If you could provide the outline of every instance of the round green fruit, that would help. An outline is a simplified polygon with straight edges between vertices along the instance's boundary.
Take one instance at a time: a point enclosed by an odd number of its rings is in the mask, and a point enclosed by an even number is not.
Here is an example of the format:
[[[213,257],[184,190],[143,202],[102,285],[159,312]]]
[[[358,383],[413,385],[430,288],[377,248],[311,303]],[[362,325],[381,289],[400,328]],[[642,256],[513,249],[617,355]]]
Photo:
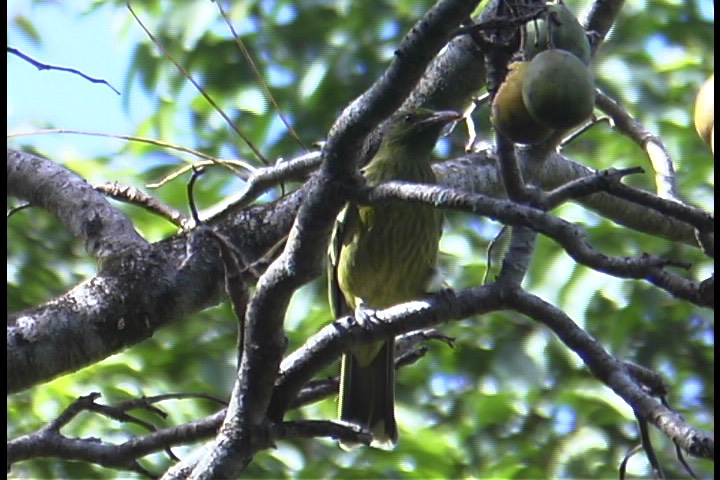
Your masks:
[[[535,121],[530,115],[523,102],[522,95],[522,86],[529,62],[515,62],[510,64],[508,74],[495,95],[491,108],[491,120],[495,129],[515,143],[528,144],[540,143],[548,138],[553,133],[552,129]]]
[[[553,48],[567,51],[573,54],[587,65],[591,58],[591,47],[585,31],[572,11],[564,3],[559,3],[548,6],[545,18],[527,23],[527,34],[524,44],[524,51],[526,59],[531,60],[540,52]]]
[[[694,122],[696,130],[701,138],[709,145],[714,153],[714,73],[703,83],[696,97],[694,112]]]
[[[572,128],[588,118],[593,111],[595,100],[595,90],[593,77],[588,67],[574,55],[564,50],[553,49],[542,52],[535,56],[528,66],[522,86],[522,93],[523,101],[530,115],[538,122],[551,128],[560,129]]]

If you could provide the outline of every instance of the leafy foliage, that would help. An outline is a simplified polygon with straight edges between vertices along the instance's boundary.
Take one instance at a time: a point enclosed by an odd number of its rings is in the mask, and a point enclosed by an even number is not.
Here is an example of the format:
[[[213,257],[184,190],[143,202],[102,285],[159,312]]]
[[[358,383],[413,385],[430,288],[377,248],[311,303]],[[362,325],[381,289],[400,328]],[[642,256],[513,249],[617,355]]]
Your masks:
[[[432,341],[428,356],[399,372],[397,389],[400,442],[394,453],[365,449],[343,452],[330,440],[282,442],[258,456],[245,473],[250,478],[464,478],[613,478],[625,453],[639,441],[632,410],[587,373],[581,361],[543,326],[509,311],[448,324],[442,331],[456,339],[454,348]],[[431,4],[428,0],[358,2],[301,0],[247,1],[235,2],[228,13],[278,102],[306,145],[323,138],[339,112],[381,74],[402,36]],[[560,307],[615,355],[660,371],[670,386],[670,402],[692,425],[711,430],[714,421],[713,312],[677,302],[650,284],[614,278],[575,264],[557,244],[540,237],[525,287]],[[694,93],[713,67],[714,19],[706,1],[627,2],[610,36],[594,61],[597,83],[665,142],[675,160],[680,194],[690,202],[711,211],[714,194],[714,160],[691,126]],[[192,316],[121,354],[8,399],[8,438],[39,429],[78,397],[98,390],[107,404],[138,396],[182,391],[210,393],[225,398],[232,388],[236,328],[231,309],[224,304]],[[156,1],[134,4],[140,17],[179,63],[189,71],[269,160],[291,157],[301,151],[264,97],[213,2]],[[123,92],[149,98],[156,107],[133,133],[177,142],[215,156],[239,158],[261,165],[239,138],[139,30],[120,2],[88,3],[87,16],[110,4],[125,23],[120,41],[132,45]],[[8,311],[15,311],[47,300],[95,274],[80,244],[46,213],[24,211],[8,220]],[[692,248],[624,229],[575,205],[565,205],[555,213],[584,226],[597,249],[612,255],[636,255],[647,251],[692,262],[694,278],[707,278],[714,265]],[[66,158],[66,165],[85,177],[143,187],[189,161],[189,156],[129,142],[108,158]],[[487,267],[485,250],[500,226],[466,214],[450,213],[446,222],[441,269],[447,283],[457,289],[479,284]],[[640,165],[651,171],[642,150],[604,124],[598,124],[568,146],[564,153],[578,162],[599,169]],[[330,320],[323,278],[298,291],[287,314],[289,352]],[[49,458],[14,466],[10,477],[61,478],[128,478],[128,473]],[[120,442],[143,430],[87,415],[62,430],[68,435]],[[146,418],[159,426],[183,423],[212,413],[217,407],[204,399],[163,403],[168,419]],[[210,206],[243,185],[224,170],[213,169],[199,184],[200,206]],[[172,226],[133,207],[122,207],[147,239],[158,240],[173,233]],[[330,419],[336,416],[336,398],[330,398],[291,413],[292,418]],[[153,192],[163,201],[184,210],[186,176]],[[671,478],[684,475],[667,440],[654,435],[662,464]],[[11,24],[39,41],[44,33],[27,16],[17,16]],[[157,454],[143,460],[145,468],[161,473],[173,463],[164,454]],[[650,470],[640,455],[629,463],[632,477],[648,477]],[[692,467],[705,479],[714,473],[712,462],[691,460]],[[482,135],[491,137],[486,106],[475,113]],[[652,175],[632,180],[641,188],[654,189]],[[455,131],[453,145],[462,144],[464,132]],[[16,142],[33,148],[34,136]],[[174,451],[179,457],[190,451],[185,446]],[[86,124],[90,131],[102,112]]]

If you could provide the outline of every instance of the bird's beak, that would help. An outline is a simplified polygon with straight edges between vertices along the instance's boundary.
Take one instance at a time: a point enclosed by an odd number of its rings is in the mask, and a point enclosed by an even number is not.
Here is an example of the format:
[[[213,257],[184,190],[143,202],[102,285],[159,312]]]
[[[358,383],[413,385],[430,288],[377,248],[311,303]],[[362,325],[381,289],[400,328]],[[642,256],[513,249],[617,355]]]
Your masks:
[[[427,125],[443,125],[455,121],[459,120],[463,116],[461,114],[455,111],[449,110],[444,111],[437,111],[427,118],[420,122]]]

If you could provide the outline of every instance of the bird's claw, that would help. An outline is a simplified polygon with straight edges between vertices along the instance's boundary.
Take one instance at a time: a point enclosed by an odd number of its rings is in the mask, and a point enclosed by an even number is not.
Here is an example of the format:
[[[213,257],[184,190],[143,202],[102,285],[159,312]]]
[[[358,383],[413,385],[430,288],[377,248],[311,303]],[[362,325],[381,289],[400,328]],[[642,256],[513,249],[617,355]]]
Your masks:
[[[367,326],[380,323],[380,322],[376,314],[377,310],[364,307],[356,309],[354,313],[354,320],[357,325],[362,326]]]

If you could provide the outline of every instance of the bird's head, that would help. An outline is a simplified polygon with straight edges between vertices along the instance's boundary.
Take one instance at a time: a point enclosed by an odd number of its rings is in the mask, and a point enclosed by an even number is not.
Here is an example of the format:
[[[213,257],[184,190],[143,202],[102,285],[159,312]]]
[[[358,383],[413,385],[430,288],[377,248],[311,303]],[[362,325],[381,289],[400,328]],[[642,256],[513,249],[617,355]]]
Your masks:
[[[460,119],[461,115],[454,111],[436,111],[425,108],[416,108],[398,113],[394,118],[384,137],[383,143],[389,146],[402,146],[406,148],[431,150],[439,138],[444,126],[453,121]]]

